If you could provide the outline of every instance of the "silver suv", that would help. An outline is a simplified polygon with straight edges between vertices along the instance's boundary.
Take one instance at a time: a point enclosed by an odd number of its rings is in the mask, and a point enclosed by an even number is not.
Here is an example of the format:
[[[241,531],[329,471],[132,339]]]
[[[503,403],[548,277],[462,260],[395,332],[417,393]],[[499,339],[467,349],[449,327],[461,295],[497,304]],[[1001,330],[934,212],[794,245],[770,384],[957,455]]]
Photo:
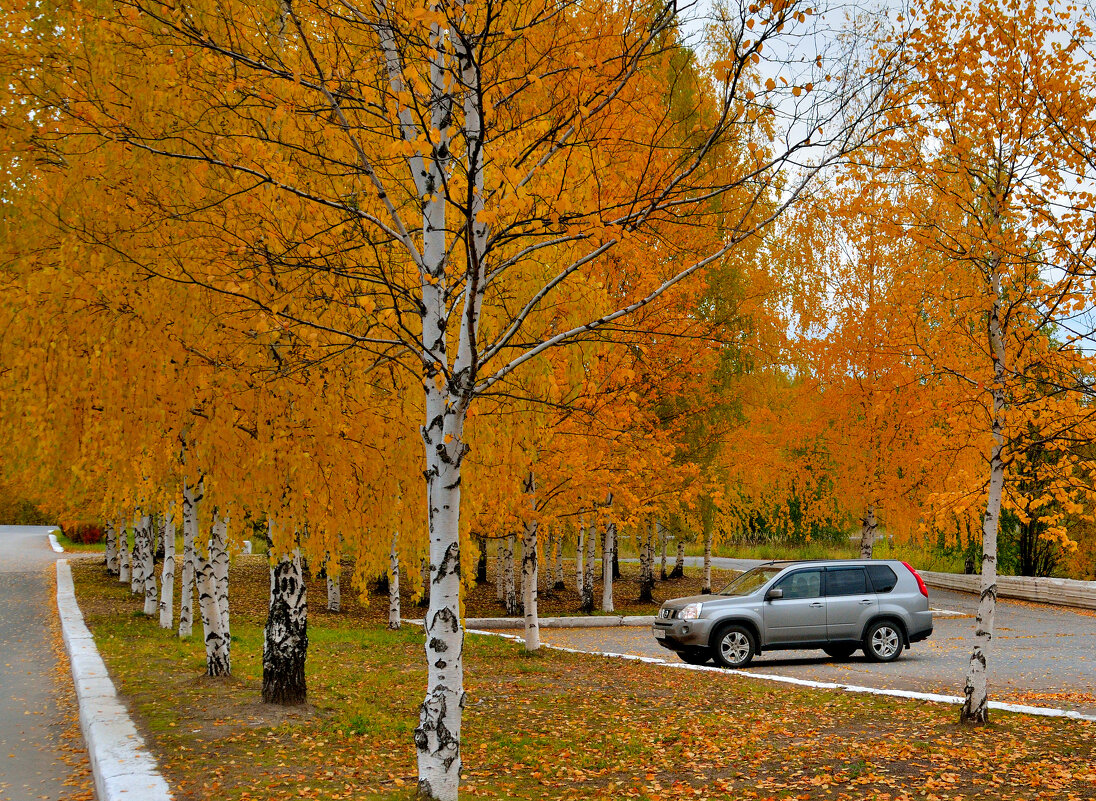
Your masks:
[[[899,658],[904,647],[931,636],[933,625],[926,586],[916,571],[905,562],[890,560],[831,560],[767,563],[741,574],[718,593],[669,600],[663,604],[652,630],[657,641],[691,664],[703,664],[712,659],[728,669],[746,667],[755,655],[764,651],[790,649],[821,649],[833,658],[846,658],[860,647],[870,661],[889,662]]]

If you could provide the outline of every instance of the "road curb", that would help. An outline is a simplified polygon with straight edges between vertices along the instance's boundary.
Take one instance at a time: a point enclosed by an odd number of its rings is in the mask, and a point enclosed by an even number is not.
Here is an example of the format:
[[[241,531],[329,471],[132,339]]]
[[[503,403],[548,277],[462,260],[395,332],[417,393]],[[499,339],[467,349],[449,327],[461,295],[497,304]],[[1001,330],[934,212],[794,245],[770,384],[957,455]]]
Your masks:
[[[117,695],[116,691],[76,601],[70,565],[66,559],[57,561],[57,604],[62,626],[62,634],[71,665],[78,703],[81,726],[92,769],[98,801],[171,801],[172,797],[168,784],[159,772],[157,765]]]

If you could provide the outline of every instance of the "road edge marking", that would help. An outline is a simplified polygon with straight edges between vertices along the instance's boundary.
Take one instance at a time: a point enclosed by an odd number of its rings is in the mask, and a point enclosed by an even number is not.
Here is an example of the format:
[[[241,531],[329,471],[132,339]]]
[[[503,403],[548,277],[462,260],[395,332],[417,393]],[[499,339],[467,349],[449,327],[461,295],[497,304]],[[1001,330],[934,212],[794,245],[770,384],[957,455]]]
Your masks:
[[[172,801],[173,797],[166,781],[160,773],[155,759],[149,751],[119,698],[76,601],[71,569],[67,559],[61,559],[56,562],[57,582],[57,605],[62,627],[62,635],[70,662],[78,703],[80,722],[92,769],[98,801]]]
[[[755,673],[744,670],[731,670],[719,667],[671,662],[659,658],[609,652],[583,650],[543,643],[540,647],[562,652],[607,657],[658,665],[674,669],[742,676],[770,682],[790,684],[812,689],[840,690],[856,694],[867,694],[953,705],[961,705],[965,699],[961,697],[941,694],[879,688],[810,680],[771,674]],[[989,708],[1001,711],[1047,717],[1057,717],[1085,721],[1096,721],[1096,715],[1085,715],[1077,711],[1002,702],[990,701]],[[465,633],[499,637],[524,643],[524,638],[516,635],[484,630],[467,629]]]
[[[54,532],[55,531],[49,531],[48,537],[52,550],[57,553],[64,553],[64,548],[59,543]]]

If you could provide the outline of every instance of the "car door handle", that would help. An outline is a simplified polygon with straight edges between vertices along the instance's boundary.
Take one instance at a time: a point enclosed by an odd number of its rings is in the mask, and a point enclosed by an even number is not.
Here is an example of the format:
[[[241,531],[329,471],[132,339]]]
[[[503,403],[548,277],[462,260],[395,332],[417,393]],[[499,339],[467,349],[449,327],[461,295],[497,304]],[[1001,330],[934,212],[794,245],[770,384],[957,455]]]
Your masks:
[[[868,605],[872,603],[873,603],[873,601],[869,599],[863,599],[859,601],[859,604],[864,605]]]
[[[824,605],[823,604],[819,602],[815,602],[808,605],[812,608],[820,608]]]

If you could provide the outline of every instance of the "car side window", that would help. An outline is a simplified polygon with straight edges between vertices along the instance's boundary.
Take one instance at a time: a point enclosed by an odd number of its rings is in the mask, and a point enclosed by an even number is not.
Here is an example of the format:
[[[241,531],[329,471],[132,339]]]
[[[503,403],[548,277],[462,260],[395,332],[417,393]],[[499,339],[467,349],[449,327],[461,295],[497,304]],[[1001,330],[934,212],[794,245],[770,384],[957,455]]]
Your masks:
[[[794,573],[780,580],[774,587],[783,590],[783,600],[817,598],[821,596],[821,570],[803,570]]]
[[[870,580],[876,593],[886,593],[891,591],[895,586],[897,582],[897,577],[893,570],[887,565],[869,565],[867,569]]]
[[[864,567],[851,567],[849,568],[831,568],[827,570],[826,592],[827,596],[859,595],[869,592],[866,573]]]

